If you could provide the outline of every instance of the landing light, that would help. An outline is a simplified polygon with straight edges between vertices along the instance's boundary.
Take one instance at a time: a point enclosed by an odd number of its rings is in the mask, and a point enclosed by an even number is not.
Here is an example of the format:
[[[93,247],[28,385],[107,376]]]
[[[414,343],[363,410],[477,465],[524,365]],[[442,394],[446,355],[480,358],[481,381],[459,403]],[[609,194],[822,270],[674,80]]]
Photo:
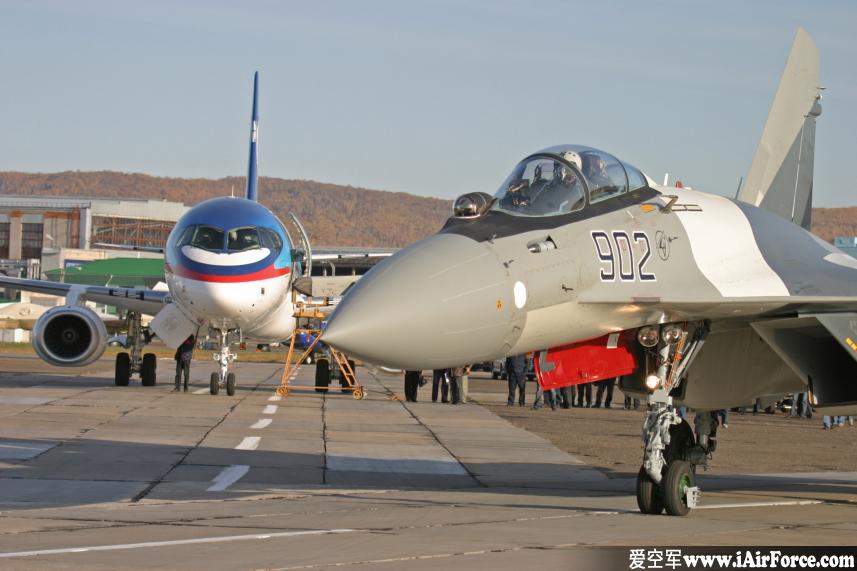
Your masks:
[[[655,374],[648,374],[645,379],[645,384],[649,390],[653,391],[659,386],[660,382],[660,378]]]
[[[677,325],[672,325],[664,328],[662,332],[662,337],[665,343],[670,344],[677,342],[681,337],[683,332],[682,328]]]
[[[638,329],[637,337],[640,344],[645,347],[654,347],[658,342],[659,337],[658,328],[649,326]]]

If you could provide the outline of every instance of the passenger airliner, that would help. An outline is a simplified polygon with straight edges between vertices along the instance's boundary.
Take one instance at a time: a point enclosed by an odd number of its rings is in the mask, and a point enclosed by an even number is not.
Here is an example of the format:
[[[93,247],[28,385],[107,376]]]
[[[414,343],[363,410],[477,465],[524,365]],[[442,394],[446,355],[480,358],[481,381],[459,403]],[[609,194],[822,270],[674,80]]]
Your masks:
[[[191,208],[175,225],[164,249],[167,292],[151,290],[79,285],[0,277],[0,284],[23,290],[65,296],[67,305],[53,308],[43,314],[34,326],[32,342],[37,354],[48,363],[60,366],[84,366],[100,358],[107,345],[106,328],[97,314],[85,305],[86,300],[128,310],[126,352],[119,353],[116,360],[115,385],[128,385],[132,373],[139,373],[143,386],[154,386],[157,360],[153,353],[142,354],[142,348],[155,334],[174,349],[192,334],[213,329],[219,339],[219,349],[214,355],[220,370],[210,375],[210,393],[217,394],[222,386],[230,396],[234,394],[236,378],[228,367],[235,357],[230,346],[236,342],[272,343],[286,340],[294,333],[295,323],[292,289],[296,278],[309,278],[313,258],[307,234],[298,220],[292,215],[300,234],[300,245],[296,248],[285,227],[276,215],[257,201],[258,72],[254,77],[249,163],[245,197],[223,197],[210,199]],[[314,257],[318,259],[386,255],[350,253]],[[141,326],[141,313],[155,316],[147,329]],[[343,280],[343,289],[357,278],[350,277]]]

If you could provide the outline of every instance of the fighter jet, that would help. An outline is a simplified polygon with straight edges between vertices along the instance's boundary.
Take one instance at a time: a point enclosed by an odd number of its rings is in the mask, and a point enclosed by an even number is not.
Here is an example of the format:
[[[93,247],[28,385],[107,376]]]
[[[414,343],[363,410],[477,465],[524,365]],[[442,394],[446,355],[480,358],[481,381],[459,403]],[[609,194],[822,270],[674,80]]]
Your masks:
[[[410,246],[377,266],[354,287],[331,317],[323,340],[367,362],[408,369],[443,368],[535,351],[538,380],[545,389],[619,377],[623,392],[647,398],[643,461],[637,477],[637,501],[642,513],[684,515],[697,504],[696,467],[706,466],[716,447],[717,420],[711,411],[751,403],[757,397],[811,390],[815,406],[826,414],[857,413],[857,261],[810,233],[815,126],[820,113],[819,52],[806,31],[799,29],[745,185],[737,198],[660,185],[634,166],[606,152],[582,145],[558,145],[533,153],[517,164],[493,197],[483,193],[466,194],[454,202],[454,214],[439,233]],[[697,411],[695,429],[677,414],[682,405]]]

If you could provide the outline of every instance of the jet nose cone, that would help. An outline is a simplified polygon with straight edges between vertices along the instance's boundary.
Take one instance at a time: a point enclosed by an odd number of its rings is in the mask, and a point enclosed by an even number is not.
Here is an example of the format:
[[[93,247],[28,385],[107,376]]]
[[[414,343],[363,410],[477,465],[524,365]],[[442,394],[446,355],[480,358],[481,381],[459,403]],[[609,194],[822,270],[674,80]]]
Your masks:
[[[421,241],[380,263],[354,286],[334,312],[322,336],[323,341],[353,356],[372,363],[406,369],[430,369],[461,365],[492,358],[510,348],[521,329],[521,316],[513,303],[513,289],[507,270],[487,245],[456,234],[440,234]]]

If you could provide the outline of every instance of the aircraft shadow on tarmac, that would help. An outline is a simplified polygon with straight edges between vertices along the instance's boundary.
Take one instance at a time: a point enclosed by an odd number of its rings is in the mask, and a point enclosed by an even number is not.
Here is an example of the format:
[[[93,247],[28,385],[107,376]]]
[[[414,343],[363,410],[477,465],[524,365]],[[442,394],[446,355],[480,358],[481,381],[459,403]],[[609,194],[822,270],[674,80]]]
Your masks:
[[[0,438],[0,484],[0,509],[7,510],[83,505],[107,502],[135,502],[142,499],[172,501],[235,499],[266,494],[289,496],[296,494],[328,491],[347,495],[361,489],[459,490],[471,492],[574,498],[633,494],[634,482],[630,478],[592,480],[584,477],[577,482],[556,465],[535,463],[468,463],[470,473],[456,474],[451,466],[429,460],[408,460],[405,470],[396,470],[402,460],[303,453],[199,447],[88,439],[53,440]],[[706,487],[710,491],[755,492],[775,491],[777,496],[807,499],[827,494],[857,493],[856,481],[832,475],[782,475],[700,476]],[[207,491],[220,472],[231,465],[248,465],[250,471],[225,491]],[[526,474],[541,475],[538,482],[526,483]],[[482,474],[491,475],[491,485],[484,485]],[[23,458],[10,458],[9,450],[18,451]],[[498,478],[496,474],[509,474],[508,479]],[[333,469],[337,464],[347,469]]]

